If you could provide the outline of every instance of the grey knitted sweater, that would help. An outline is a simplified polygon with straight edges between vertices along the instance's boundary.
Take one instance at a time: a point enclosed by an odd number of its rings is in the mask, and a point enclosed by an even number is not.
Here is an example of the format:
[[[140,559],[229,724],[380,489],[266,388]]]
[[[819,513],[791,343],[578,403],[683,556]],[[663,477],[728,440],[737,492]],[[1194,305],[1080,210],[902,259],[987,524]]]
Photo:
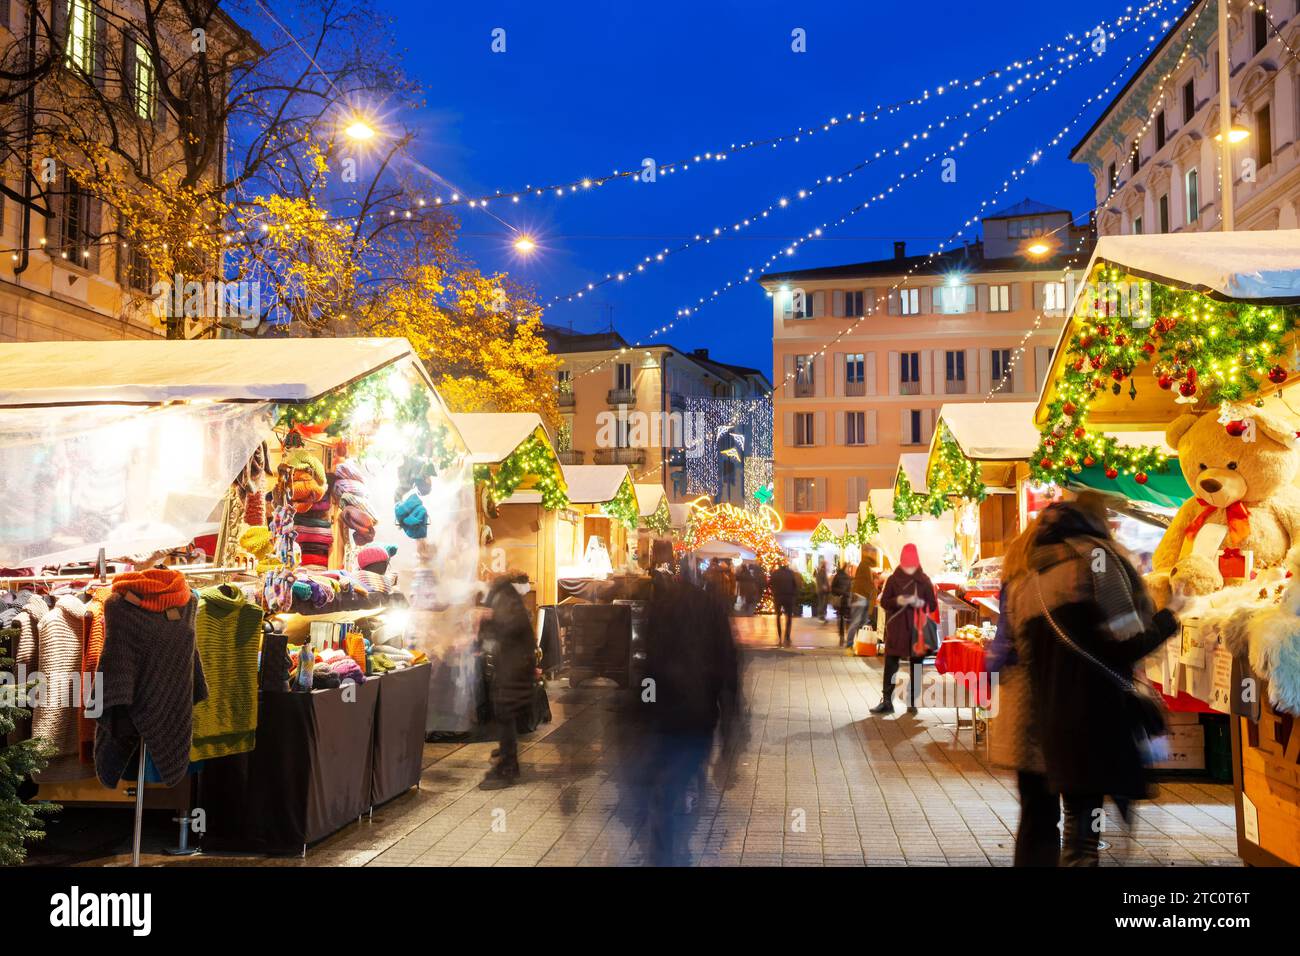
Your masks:
[[[164,784],[171,787],[182,781],[188,769],[192,734],[194,704],[207,699],[207,689],[196,645],[195,630],[196,597],[180,608],[178,620],[169,620],[166,612],[147,611],[114,593],[105,604],[106,637],[99,665],[103,680],[104,712],[97,723],[94,754],[97,777],[107,787],[116,787],[142,738]]]

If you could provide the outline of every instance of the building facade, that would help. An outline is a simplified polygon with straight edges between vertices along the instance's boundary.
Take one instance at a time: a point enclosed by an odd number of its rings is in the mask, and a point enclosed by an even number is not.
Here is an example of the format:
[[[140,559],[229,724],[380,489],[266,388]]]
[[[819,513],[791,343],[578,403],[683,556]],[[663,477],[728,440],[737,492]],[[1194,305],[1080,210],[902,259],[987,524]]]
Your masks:
[[[1203,0],[1184,15],[1073,150],[1072,158],[1089,166],[1096,184],[1099,235],[1208,231],[1221,228],[1219,66],[1216,0]],[[1232,3],[1229,17],[1230,81],[1233,126],[1248,136],[1232,146],[1234,216],[1236,229],[1291,229],[1300,227],[1300,65],[1292,51],[1300,51],[1300,0],[1267,0],[1263,7]]]
[[[723,363],[709,357],[707,348],[685,352],[669,345],[632,346],[615,332],[578,333],[550,326],[543,331],[551,351],[562,362],[557,374],[558,401],[563,420],[556,444],[562,461],[571,464],[628,464],[637,483],[662,484],[670,502],[680,503],[707,493],[720,503],[742,504],[744,495],[744,467],[753,443],[742,438],[733,452],[723,455],[734,443],[715,434],[702,434],[699,420],[690,417],[691,398],[735,399],[762,398],[770,391],[770,383],[762,371]],[[717,474],[717,488],[707,490],[691,480],[689,459],[705,455],[714,456],[710,474]],[[744,434],[744,424],[735,429]]]
[[[767,275],[761,279],[773,302],[775,503],[785,514],[802,516],[799,523],[856,512],[871,490],[892,487],[901,454],[927,450],[940,408],[945,403],[1025,400],[1038,392],[1068,308],[1068,291],[1077,275],[1066,264],[1087,265],[1091,232],[1074,228],[1070,212],[1027,200],[983,220],[983,241],[939,255],[908,256],[903,243],[896,243],[893,259]]]

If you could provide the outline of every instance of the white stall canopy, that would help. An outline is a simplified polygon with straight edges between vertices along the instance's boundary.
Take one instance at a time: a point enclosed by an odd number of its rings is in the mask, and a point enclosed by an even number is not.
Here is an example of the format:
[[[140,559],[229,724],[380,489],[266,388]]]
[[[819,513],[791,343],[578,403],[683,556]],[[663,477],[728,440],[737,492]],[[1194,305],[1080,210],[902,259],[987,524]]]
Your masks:
[[[1029,458],[1037,446],[1040,436],[1033,419],[1036,402],[988,402],[984,403],[950,403],[942,406],[939,417],[966,458],[975,461],[1023,461]],[[939,430],[936,428],[934,441],[938,442]]]
[[[187,341],[168,340],[0,344],[0,468],[4,489],[0,497],[0,567],[27,568],[93,559],[102,547],[109,558],[141,555],[186,544],[218,518],[225,493],[260,443],[269,437],[281,404],[312,401],[382,370],[393,369],[394,389],[427,383],[433,403],[441,402],[409,343],[403,339],[242,339]]]

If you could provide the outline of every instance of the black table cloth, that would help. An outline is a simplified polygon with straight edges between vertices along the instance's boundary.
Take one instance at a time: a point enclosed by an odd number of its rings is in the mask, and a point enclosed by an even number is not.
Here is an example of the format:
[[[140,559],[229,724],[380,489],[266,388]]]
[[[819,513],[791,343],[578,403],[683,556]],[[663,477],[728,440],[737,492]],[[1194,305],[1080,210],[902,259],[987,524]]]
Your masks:
[[[373,771],[370,787],[370,806],[376,806],[398,796],[417,785],[422,769],[425,728],[428,709],[431,666],[423,664],[403,670],[390,672],[368,682],[378,686],[378,696],[374,725]]]

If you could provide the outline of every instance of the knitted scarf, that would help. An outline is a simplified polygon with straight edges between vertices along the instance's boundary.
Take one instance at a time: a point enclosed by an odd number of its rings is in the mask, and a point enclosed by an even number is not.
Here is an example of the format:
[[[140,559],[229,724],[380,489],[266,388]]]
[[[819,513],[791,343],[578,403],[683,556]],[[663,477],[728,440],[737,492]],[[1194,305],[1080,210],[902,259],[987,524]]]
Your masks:
[[[138,605],[148,611],[159,612],[183,606],[188,603],[192,596],[189,586],[183,574],[172,569],[156,568],[138,572],[126,572],[115,576],[111,590],[116,594],[130,591],[138,600]]]

